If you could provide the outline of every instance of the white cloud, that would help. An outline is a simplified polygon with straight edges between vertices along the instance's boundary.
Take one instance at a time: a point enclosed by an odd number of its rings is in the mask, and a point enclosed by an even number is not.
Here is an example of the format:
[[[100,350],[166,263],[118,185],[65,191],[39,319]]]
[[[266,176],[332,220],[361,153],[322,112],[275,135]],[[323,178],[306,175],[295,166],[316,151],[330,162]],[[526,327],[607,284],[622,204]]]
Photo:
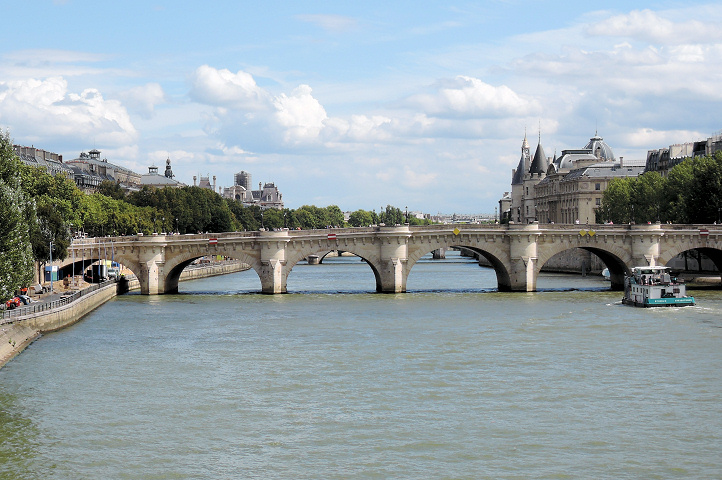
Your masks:
[[[682,44],[698,42],[705,43],[722,40],[722,33],[715,22],[703,22],[695,19],[674,21],[666,18],[654,11],[647,9],[632,11],[626,14],[612,16],[602,21],[590,25],[587,31],[590,35],[623,37],[636,39],[657,44],[666,45]]]
[[[652,145],[651,149],[665,148],[670,145],[705,139],[709,136],[711,132],[700,132],[685,130],[657,130],[650,128],[640,128],[623,135],[624,142],[629,145],[635,147],[644,147]]]
[[[257,85],[252,75],[243,71],[239,71],[235,74],[226,69],[219,70],[206,65],[197,68],[191,78],[192,86],[190,93],[191,97],[202,103],[222,107],[240,109],[251,111],[263,110],[268,108],[270,99],[268,93]]]
[[[405,166],[402,181],[407,188],[416,189],[426,188],[433,185],[436,181],[439,173],[425,173],[420,171],[416,168],[412,168],[409,166]]]
[[[414,95],[409,98],[410,104],[419,108],[429,115],[442,117],[447,116],[480,117],[486,118],[511,115],[516,116],[537,112],[540,107],[533,101],[526,100],[505,85],[495,87],[476,78],[460,75],[453,79],[443,80],[436,84],[433,93]]]
[[[54,137],[67,137],[87,140],[91,139],[114,146],[135,142],[137,133],[124,106],[117,100],[106,100],[97,89],[88,88],[79,93],[68,92],[67,81],[61,77],[51,77],[43,80],[29,79],[4,83],[0,82],[0,122],[13,126],[13,135],[31,138]]]
[[[156,83],[149,83],[145,85],[134,87],[121,93],[119,96],[130,109],[136,112],[144,118],[152,118],[156,106],[166,102],[165,94],[160,84]]]
[[[276,109],[275,118],[279,125],[285,129],[284,136],[284,143],[291,144],[315,141],[324,127],[324,122],[328,118],[325,110],[318,101],[313,97],[311,88],[307,85],[301,85],[292,91],[289,97],[283,94],[274,99],[273,103]]]

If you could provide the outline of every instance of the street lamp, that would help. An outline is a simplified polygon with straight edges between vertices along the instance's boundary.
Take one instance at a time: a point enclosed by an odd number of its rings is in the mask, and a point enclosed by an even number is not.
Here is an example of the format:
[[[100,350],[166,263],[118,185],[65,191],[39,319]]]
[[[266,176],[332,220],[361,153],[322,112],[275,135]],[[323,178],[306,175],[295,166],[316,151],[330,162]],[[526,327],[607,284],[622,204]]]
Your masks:
[[[52,256],[52,251],[53,243],[52,240],[49,244],[49,249],[50,273],[51,289],[51,293],[53,293],[53,278],[52,261],[53,263]]]
[[[408,216],[408,206],[406,206],[405,209],[406,210],[405,213],[405,219],[406,219],[405,223],[407,224],[409,223]]]

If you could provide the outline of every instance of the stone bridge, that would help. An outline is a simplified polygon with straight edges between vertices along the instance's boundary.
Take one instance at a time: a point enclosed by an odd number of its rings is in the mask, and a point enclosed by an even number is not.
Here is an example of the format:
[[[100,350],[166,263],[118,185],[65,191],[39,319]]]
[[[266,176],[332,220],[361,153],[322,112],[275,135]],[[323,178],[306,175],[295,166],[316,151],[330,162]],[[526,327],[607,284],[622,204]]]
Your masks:
[[[535,291],[538,274],[545,263],[555,255],[568,249],[581,248],[596,254],[609,268],[613,290],[622,290],[624,276],[632,267],[640,265],[664,265],[680,253],[695,249],[703,252],[722,270],[722,225],[541,225],[536,224],[521,225],[462,225],[400,226],[294,231],[231,232],[218,234],[137,236],[88,239],[72,243],[63,275],[70,274],[74,260],[76,273],[93,261],[112,258],[134,272],[139,279],[142,294],[177,293],[180,273],[190,263],[203,256],[219,255],[236,259],[248,264],[260,277],[263,293],[286,293],[287,278],[295,265],[310,255],[323,254],[331,250],[340,250],[360,256],[370,267],[375,275],[377,291],[391,293],[405,292],[409,272],[421,257],[439,248],[464,247],[486,257],[495,269],[499,291]]]

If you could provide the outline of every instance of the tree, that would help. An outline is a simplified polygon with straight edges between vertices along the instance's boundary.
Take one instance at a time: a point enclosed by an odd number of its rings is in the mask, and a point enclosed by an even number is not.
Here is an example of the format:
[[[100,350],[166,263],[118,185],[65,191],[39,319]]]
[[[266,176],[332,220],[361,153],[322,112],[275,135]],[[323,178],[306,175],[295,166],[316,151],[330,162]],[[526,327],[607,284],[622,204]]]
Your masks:
[[[338,227],[342,227],[346,224],[343,213],[339,207],[335,205],[331,205],[326,208],[326,215],[330,226]]]
[[[718,152],[713,156],[708,156],[693,159],[692,170],[692,177],[689,183],[685,212],[690,223],[712,223],[718,221],[722,204],[722,152]]]
[[[676,223],[689,223],[689,218],[687,214],[687,208],[688,198],[690,193],[689,189],[694,177],[694,165],[693,160],[689,159],[676,165],[670,170],[665,179],[665,184],[662,196],[662,215],[661,220]]]
[[[21,179],[19,171],[21,163],[17,158],[12,148],[12,143],[8,133],[0,132],[0,299],[4,300],[12,296],[15,290],[19,287],[29,285],[32,280],[33,264],[32,249],[29,236],[30,227],[35,221],[33,202],[27,201],[21,187]]]
[[[348,223],[352,226],[356,227],[367,226],[371,225],[375,223],[373,217],[372,212],[367,211],[360,209],[355,211],[350,214]]]
[[[102,181],[96,192],[117,200],[121,200],[125,199],[126,193],[122,188],[118,182],[114,182],[107,180]]]
[[[661,198],[664,187],[664,180],[658,172],[647,172],[633,180],[631,187],[632,203],[634,210],[634,220],[638,223],[654,223],[660,221],[661,207]]]
[[[611,222],[616,223],[629,223],[633,221],[634,213],[631,202],[632,196],[632,186],[636,179],[630,177],[612,179],[603,194],[602,203],[596,214],[596,221],[599,223]]]

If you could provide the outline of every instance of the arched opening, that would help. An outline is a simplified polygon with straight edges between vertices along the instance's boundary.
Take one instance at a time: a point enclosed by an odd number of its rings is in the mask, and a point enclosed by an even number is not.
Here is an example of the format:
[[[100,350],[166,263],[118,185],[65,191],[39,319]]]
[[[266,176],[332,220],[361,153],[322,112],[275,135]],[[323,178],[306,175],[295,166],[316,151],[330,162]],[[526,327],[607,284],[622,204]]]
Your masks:
[[[624,261],[612,252],[593,247],[580,247],[567,249],[558,252],[537,266],[538,275],[536,284],[537,290],[556,289],[581,289],[622,291],[624,287],[624,278],[629,270]]]
[[[381,290],[381,284],[380,275],[375,265],[359,255],[348,251],[325,249],[306,254],[303,259],[293,264],[287,264],[286,269],[288,275],[286,281],[286,292],[291,293],[370,293]],[[307,257],[318,256],[318,262],[310,261]]]
[[[665,266],[669,267],[683,279],[694,288],[700,288],[704,287],[715,288],[722,288],[722,251],[712,248],[702,247],[682,251],[667,261],[662,260]]]
[[[511,282],[509,274],[502,261],[490,252],[478,247],[459,245],[451,245],[437,249],[427,249],[411,254],[408,265],[407,291],[489,291],[493,290],[504,291],[511,291]],[[443,258],[436,258],[435,252],[439,250],[445,251]]]
[[[201,293],[217,293],[234,294],[261,293],[261,282],[259,274],[253,266],[252,259],[242,257],[236,258],[223,255],[221,259],[208,256],[195,255],[181,260],[167,272],[165,283],[165,293],[178,293],[182,294]],[[242,271],[235,271],[239,266],[243,266]],[[194,278],[194,271],[198,272],[198,278]]]

